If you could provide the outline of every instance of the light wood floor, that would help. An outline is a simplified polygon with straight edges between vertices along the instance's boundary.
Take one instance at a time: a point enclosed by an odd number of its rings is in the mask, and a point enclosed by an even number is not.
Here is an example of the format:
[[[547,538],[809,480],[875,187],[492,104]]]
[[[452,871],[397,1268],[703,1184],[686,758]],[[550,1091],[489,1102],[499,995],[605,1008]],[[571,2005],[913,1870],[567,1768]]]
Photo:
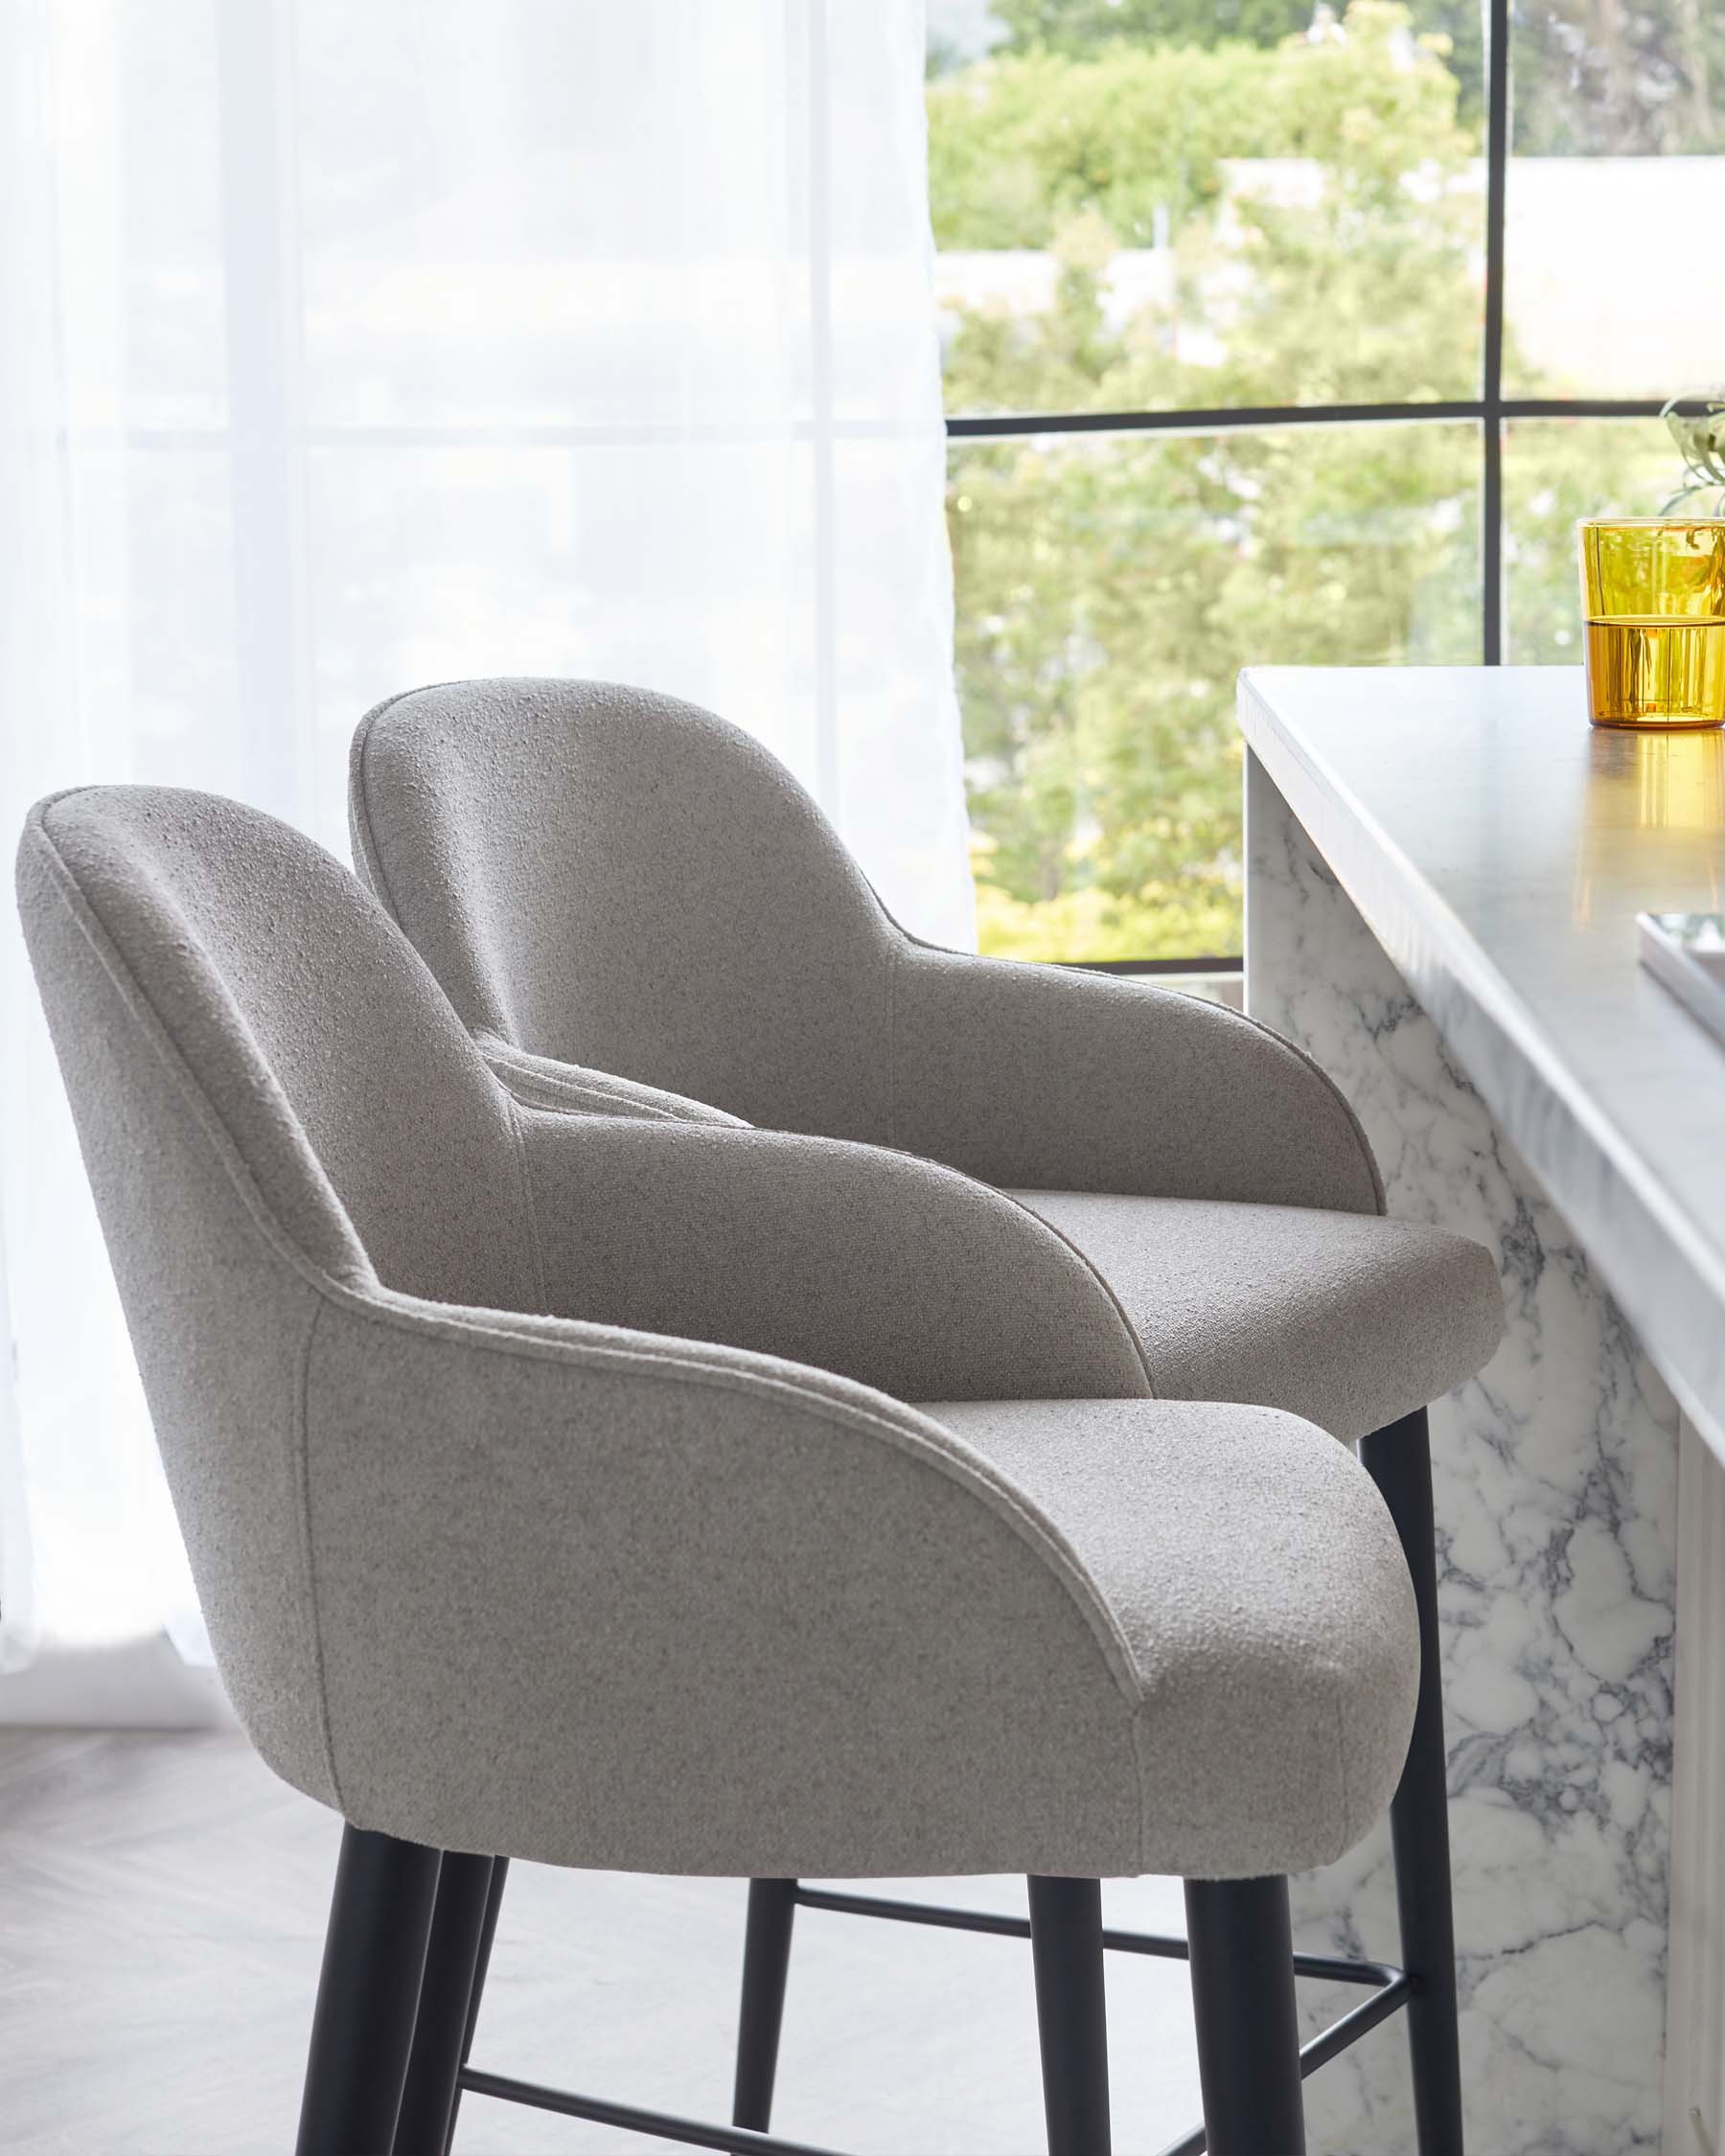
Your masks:
[[[226,1734],[110,1734],[0,1729],[0,2147],[12,2156],[278,2156],[289,2149],[339,1823],[274,1779],[241,1740]],[[1042,2127],[1027,1949],[1016,1942],[799,1912],[774,2126],[857,2156],[1037,2156]],[[514,1868],[474,2058],[491,2069],[712,2119],[725,2115],[744,1892],[737,1884]],[[1197,2120],[1196,2080],[1183,1967],[1111,1955],[1109,1976],[1116,2149],[1129,2156],[1157,2149]],[[457,2134],[457,2156],[634,2156],[672,2146],[470,2098]],[[1108,1920],[1148,1929],[1181,1929],[1178,1885],[1145,1880],[1106,1889]],[[939,1897],[1022,1912],[1022,1881],[943,1882]]]

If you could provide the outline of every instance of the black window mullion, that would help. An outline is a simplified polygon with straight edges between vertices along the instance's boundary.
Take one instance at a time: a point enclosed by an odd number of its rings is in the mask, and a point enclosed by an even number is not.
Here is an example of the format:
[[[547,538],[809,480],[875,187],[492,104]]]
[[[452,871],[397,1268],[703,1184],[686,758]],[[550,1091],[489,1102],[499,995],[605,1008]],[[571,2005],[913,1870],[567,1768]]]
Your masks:
[[[1487,666],[1502,664],[1504,641],[1503,493],[1504,400],[1503,364],[1510,60],[1510,0],[1486,0],[1487,131],[1486,145],[1485,293],[1484,330],[1482,535],[1483,658]]]
[[[1412,401],[1325,405],[1231,406],[1117,411],[1026,412],[947,416],[944,424],[948,439],[1015,439],[1065,433],[1176,433],[1202,434],[1303,425],[1397,424],[1481,420],[1493,413],[1500,421],[1531,418],[1659,418],[1667,406],[1658,399],[1505,398],[1492,400]]]

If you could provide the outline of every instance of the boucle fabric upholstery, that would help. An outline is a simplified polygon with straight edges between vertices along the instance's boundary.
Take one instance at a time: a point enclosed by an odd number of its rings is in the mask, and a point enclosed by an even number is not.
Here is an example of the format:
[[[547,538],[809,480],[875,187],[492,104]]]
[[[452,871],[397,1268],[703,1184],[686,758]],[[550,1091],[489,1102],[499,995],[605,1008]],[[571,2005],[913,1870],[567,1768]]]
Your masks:
[[[1409,1413],[1473,1375],[1493,1354],[1503,1332],[1503,1294],[1491,1254],[1471,1240],[1422,1225],[1302,1208],[1021,1189],[1013,1195],[1066,1235],[1109,1282],[1137,1332],[1154,1394],[1165,1397],[1255,1402],[1289,1410],[1350,1442]]]
[[[771,755],[735,726],[678,700],[614,685],[546,679],[450,683],[392,699],[362,721],[352,747],[350,804],[355,861],[484,1044],[600,1069],[705,1102],[752,1123],[904,1148],[1000,1185],[1195,1196],[1379,1212],[1383,1190],[1357,1121],[1330,1080],[1293,1046],[1233,1011],[1135,982],[964,956],[922,946],[893,923],[813,801]]]
[[[341,865],[288,827],[214,796],[167,789],[92,789],[61,797],[30,819],[22,859],[46,872],[48,834],[75,869],[80,903],[108,933],[196,1076],[211,1111],[242,1146],[264,1201],[311,1259],[346,1278],[377,1275],[391,1286],[451,1301],[529,1307],[533,1290],[525,1182],[511,1111],[424,965],[400,937],[380,934],[377,906]]]
[[[644,1119],[694,1121],[736,1128],[747,1127],[743,1119],[699,1101],[606,1072],[535,1056],[493,1038],[475,1039],[488,1065],[520,1102],[568,1112],[624,1115]]]
[[[18,853],[19,905],[222,1677],[255,1743],[284,1778],[361,1825],[438,1846],[591,1866],[740,1874],[1180,1870],[1224,1876],[1296,1869],[1338,1855],[1388,1798],[1410,1724],[1418,1646],[1403,1561],[1375,1487],[1311,1426],[1262,1410],[1079,1397],[915,1409],[864,1382],[762,1349],[819,1343],[820,1301],[789,1293],[798,1268],[826,1282],[837,1360],[930,1383],[1142,1392],[1132,1336],[1085,1262],[1033,1214],[951,1172],[867,1150],[666,1117],[554,1113],[515,1104],[392,925],[346,872],[285,826],[204,795],[93,788],[38,806]],[[625,1327],[636,1308],[708,1323],[735,1345]],[[683,1304],[630,1204],[689,1253]],[[811,1192],[844,1194],[830,1229],[805,1216]],[[607,1297],[614,1324],[545,1312]]]
[[[1015,1192],[1090,1257],[1135,1324],[1155,1394],[1276,1404],[1351,1439],[1441,1395],[1478,1371],[1502,1338],[1502,1296],[1489,1254],[1453,1234],[1382,1218],[1383,1189],[1359,1125],[1332,1082],[1290,1044],[1232,1012],[1134,981],[980,959],[920,946],[887,916],[820,813],[782,767],[740,729],[676,700],[609,684],[527,680],[451,683],[392,699],[362,721],[352,749],[350,806],[356,861],[439,977],[488,1057],[520,1097],[545,1106],[599,1104],[604,1085],[673,1087],[656,1104],[675,1116],[712,1116],[706,1101],[748,1121],[901,1147]],[[567,1065],[571,1091],[560,1104],[551,1082]]]
[[[1139,1755],[1147,1815],[1158,1821],[1159,1852],[1179,1852],[1173,1871],[1203,1872],[1206,1840],[1224,1818],[1240,1865],[1253,1850],[1264,1873],[1283,1869],[1282,1807],[1333,1821],[1337,1836],[1325,1863],[1359,1840],[1381,1812],[1400,1772],[1411,1726],[1418,1658],[1408,1653],[1414,1594],[1386,1511],[1364,1500],[1365,1472],[1346,1448],[1312,1445],[1309,1427],[1276,1411],[1167,1403],[947,1403],[926,1411],[974,1446],[1058,1525],[1120,1626],[1143,1699],[1154,1704],[1154,1736]],[[1250,1755],[1276,1761],[1276,1777],[1240,1786],[1232,1764]]]
[[[908,1397],[1040,1398],[1149,1394],[1151,1388],[1132,1328],[1088,1262],[1053,1230],[1008,1198],[935,1164],[871,1147],[782,1133],[631,1120],[609,1122],[521,1108],[519,1119],[544,1270],[543,1309],[558,1314],[763,1349]]]

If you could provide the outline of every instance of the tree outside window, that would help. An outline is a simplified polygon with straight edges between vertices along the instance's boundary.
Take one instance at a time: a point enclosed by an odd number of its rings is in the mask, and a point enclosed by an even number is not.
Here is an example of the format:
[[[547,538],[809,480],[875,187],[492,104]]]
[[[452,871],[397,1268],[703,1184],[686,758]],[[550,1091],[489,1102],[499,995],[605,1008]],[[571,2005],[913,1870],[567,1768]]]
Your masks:
[[[995,417],[1000,431],[952,443],[948,505],[958,602],[957,651],[983,949],[1011,956],[1120,961],[1195,959],[1240,951],[1240,774],[1232,686],[1242,664],[1471,663],[1482,652],[1482,421],[1381,415],[1354,424],[1220,425],[1213,415],[1285,407],[1442,404],[1480,399],[1484,239],[1484,100],[1478,10],[1465,0],[1356,0],[1343,12],[1304,0],[958,0],[931,11],[930,164],[949,415]],[[1725,81],[1725,16],[1684,0],[1640,11],[1618,0],[1564,0],[1517,22],[1504,378],[1517,400],[1660,399],[1716,350],[1698,287],[1658,293],[1669,328],[1577,328],[1570,313],[1598,279],[1601,217],[1639,230],[1663,203],[1695,229],[1697,187],[1725,208],[1708,86]],[[1572,525],[1601,510],[1655,511],[1668,487],[1671,453],[1655,418],[1513,418],[1503,445],[1503,562],[1510,658],[1573,663],[1578,657]],[[1187,414],[1190,430],[1019,433],[1010,415]],[[1650,86],[1633,106],[1602,56],[1622,49]]]

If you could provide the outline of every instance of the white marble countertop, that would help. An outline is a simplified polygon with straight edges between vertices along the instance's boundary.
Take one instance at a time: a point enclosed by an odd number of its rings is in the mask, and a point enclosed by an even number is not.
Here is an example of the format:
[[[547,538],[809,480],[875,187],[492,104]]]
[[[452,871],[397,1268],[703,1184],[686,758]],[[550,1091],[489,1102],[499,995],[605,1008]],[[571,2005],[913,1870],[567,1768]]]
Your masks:
[[[1725,1049],[1637,961],[1636,913],[1718,908],[1725,878],[1725,734],[1602,732],[1588,725],[1580,672],[1564,669],[1262,669],[1241,677],[1238,716],[1246,741],[1435,1024],[1455,1060],[1570,1223],[1692,1419],[1725,1457]]]

